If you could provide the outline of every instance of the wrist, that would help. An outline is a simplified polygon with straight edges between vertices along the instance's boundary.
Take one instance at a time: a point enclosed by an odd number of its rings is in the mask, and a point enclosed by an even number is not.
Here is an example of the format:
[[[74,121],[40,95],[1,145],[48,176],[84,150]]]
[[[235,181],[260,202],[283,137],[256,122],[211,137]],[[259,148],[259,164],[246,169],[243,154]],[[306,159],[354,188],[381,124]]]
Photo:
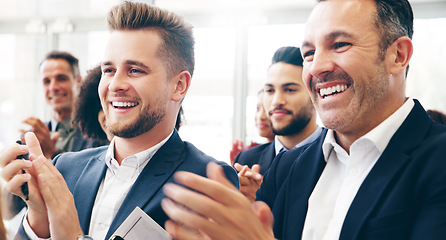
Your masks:
[[[41,213],[35,213],[34,215],[32,210],[28,210],[28,212],[26,216],[26,221],[28,222],[29,226],[36,236],[40,238],[48,238],[50,237],[49,224],[48,219],[42,218],[36,218],[32,216],[41,216]]]

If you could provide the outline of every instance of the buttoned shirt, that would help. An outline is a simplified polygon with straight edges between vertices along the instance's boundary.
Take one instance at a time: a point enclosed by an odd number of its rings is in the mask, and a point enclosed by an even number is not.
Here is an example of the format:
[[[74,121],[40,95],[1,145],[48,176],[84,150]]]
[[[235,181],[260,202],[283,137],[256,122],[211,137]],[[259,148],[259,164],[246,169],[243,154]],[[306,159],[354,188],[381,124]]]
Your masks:
[[[349,208],[362,183],[373,167],[387,146],[390,140],[397,130],[408,116],[414,105],[414,100],[409,98],[399,109],[371,131],[358,139],[350,146],[350,155],[336,142],[334,130],[328,130],[322,148],[325,160],[327,163],[308,201],[308,208],[303,231],[302,239],[307,240],[330,240],[339,239],[342,226]]]
[[[115,139],[112,140],[107,151],[105,158],[105,163],[107,167],[106,173],[97,193],[92,212],[90,223],[89,235],[94,239],[104,239],[113,220],[116,214],[128,193],[141,172],[156,152],[166,143],[173,133],[173,130],[170,135],[162,141],[154,146],[148,149],[125,158],[120,165],[114,157]],[[32,231],[27,221],[24,219],[24,228],[27,235],[32,239],[40,239]]]

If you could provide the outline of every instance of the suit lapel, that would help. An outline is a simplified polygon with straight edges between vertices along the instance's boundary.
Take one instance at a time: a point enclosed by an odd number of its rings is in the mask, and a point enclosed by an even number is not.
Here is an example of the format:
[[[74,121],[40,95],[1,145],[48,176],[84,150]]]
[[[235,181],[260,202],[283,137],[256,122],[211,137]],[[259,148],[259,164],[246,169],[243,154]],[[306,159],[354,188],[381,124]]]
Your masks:
[[[105,175],[106,169],[106,165],[104,161],[105,155],[104,151],[108,151],[106,149],[98,154],[92,157],[88,163],[79,177],[79,180],[76,184],[74,188],[73,194],[75,201],[76,208],[78,212],[79,219],[82,229],[84,233],[88,233],[91,217],[93,207],[99,187]]]
[[[274,141],[271,142],[266,144],[269,144],[262,152],[260,156],[258,164],[264,168],[260,170],[260,172],[263,176],[264,175],[266,171],[270,167],[272,162],[275,157]]]
[[[322,150],[322,146],[328,129],[324,129],[319,138],[304,151],[294,163],[290,172],[290,176],[292,180],[288,181],[288,185],[287,192],[296,193],[285,200],[284,206],[290,206],[290,208],[284,210],[288,216],[286,219],[287,222],[283,223],[283,226],[288,226],[288,224],[295,226],[291,229],[283,229],[284,233],[292,233],[282,237],[284,239],[293,235],[297,232],[302,234],[308,208],[308,200],[312,193],[326,165],[326,162]],[[296,239],[301,238],[301,236],[296,236]],[[299,189],[298,193],[293,189]],[[284,155],[289,154],[286,151]]]
[[[392,180],[410,159],[410,151],[422,142],[428,131],[431,126],[431,121],[418,101],[415,100],[415,105],[411,112],[392,138],[383,153],[362,184],[351,205],[348,212],[342,228],[340,239],[358,239],[361,228],[369,216],[378,205],[381,197],[388,187]],[[366,210],[364,206],[367,206]]]
[[[150,202],[156,193],[157,193],[173,174],[184,159],[183,153],[185,146],[184,142],[180,138],[177,132],[175,130],[172,136],[157,152],[152,158],[143,170],[137,179],[124,200],[113,221],[107,234],[106,239],[108,239],[111,235],[137,206],[141,207],[146,212],[145,206]]]

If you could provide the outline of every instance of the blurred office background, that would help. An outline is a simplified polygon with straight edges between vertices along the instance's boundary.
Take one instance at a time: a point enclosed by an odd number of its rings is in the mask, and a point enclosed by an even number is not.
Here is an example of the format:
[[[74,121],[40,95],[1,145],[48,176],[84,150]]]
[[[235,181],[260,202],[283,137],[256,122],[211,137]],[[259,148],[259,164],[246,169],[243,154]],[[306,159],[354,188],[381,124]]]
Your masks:
[[[269,63],[274,51],[281,46],[300,46],[305,25],[305,20],[316,0],[150,0],[144,1],[176,12],[182,15],[195,26],[196,50],[196,69],[190,90],[184,102],[185,121],[180,131],[182,138],[193,143],[205,152],[221,160],[228,161],[232,140],[237,139],[260,141],[254,126],[254,116],[256,101],[256,93],[262,88]],[[45,102],[41,83],[38,77],[39,73],[38,65],[47,52],[54,49],[69,51],[79,58],[82,76],[90,68],[101,61],[107,34],[105,26],[105,15],[111,7],[121,1],[115,0],[0,0],[0,149],[16,140],[19,134],[18,129],[27,127],[20,122],[25,118],[33,115],[48,121],[51,113]],[[407,95],[419,99],[426,109],[437,109],[446,112],[446,93],[442,92],[446,87],[446,0],[411,0],[416,18],[414,40],[415,50],[411,63],[407,85]]]

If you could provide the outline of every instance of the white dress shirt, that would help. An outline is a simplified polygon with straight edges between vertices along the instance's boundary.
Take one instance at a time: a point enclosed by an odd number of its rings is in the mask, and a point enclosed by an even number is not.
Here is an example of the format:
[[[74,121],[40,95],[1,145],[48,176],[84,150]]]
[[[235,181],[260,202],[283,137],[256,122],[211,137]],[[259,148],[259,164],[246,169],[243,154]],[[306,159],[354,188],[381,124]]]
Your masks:
[[[97,193],[91,216],[89,234],[94,239],[104,239],[115,216],[126,196],[141,172],[156,152],[166,143],[174,131],[162,141],[154,146],[148,149],[125,158],[120,166],[114,156],[114,147],[115,143],[114,138],[111,142],[105,157],[105,163],[107,167],[106,173]],[[27,235],[32,239],[39,239],[31,229],[28,222],[24,220],[24,228]]]
[[[307,240],[332,240],[339,239],[344,220],[351,204],[361,185],[387,146],[391,138],[407,117],[414,106],[414,102],[410,97],[399,109],[379,125],[369,132],[355,141],[350,148],[350,155],[336,142],[333,130],[328,130],[323,145],[323,151],[324,157],[327,163],[308,201],[308,208],[302,235],[302,239]]]

